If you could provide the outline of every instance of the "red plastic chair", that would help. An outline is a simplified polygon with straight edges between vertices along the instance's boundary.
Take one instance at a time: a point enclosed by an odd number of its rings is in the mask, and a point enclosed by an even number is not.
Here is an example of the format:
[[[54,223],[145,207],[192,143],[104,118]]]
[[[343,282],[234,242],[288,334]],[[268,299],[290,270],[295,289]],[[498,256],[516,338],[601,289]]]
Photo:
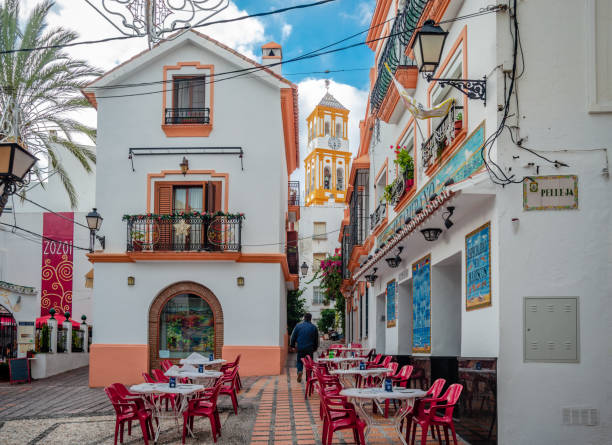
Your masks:
[[[147,374],[143,373],[144,378],[147,383],[169,383],[169,378],[165,376],[163,371],[160,369],[152,369],[153,378]],[[177,394],[161,394],[157,395],[152,395],[152,400],[157,400],[158,398],[165,402],[165,408],[167,412],[169,409],[169,402],[173,410],[175,409]]]
[[[217,405],[217,401],[223,384],[220,378],[213,388],[204,391],[200,397],[189,400],[187,409],[183,413],[184,418],[182,438],[182,442],[184,445],[187,432],[187,425],[189,421],[189,429],[193,432],[194,419],[196,416],[207,417],[211,424],[211,429],[214,442],[217,442],[217,436],[221,436],[221,425]]]
[[[440,395],[445,384],[446,384],[446,380],[442,378],[437,378],[431,386],[427,391],[423,399],[432,398],[438,398]],[[408,428],[406,432],[406,442],[409,442],[410,438],[410,427],[413,415],[414,415],[415,411],[414,407],[408,407],[408,414],[402,420],[400,424],[400,431],[403,431],[405,421],[407,422]],[[416,400],[415,407],[420,401],[421,400]],[[434,435],[432,427],[432,436]]]
[[[441,426],[444,428],[445,442],[449,445],[449,440],[448,431],[450,428],[452,435],[454,444],[457,445],[457,439],[452,415],[463,388],[462,384],[452,384],[441,398],[435,398],[423,399],[417,404],[415,413],[412,419],[412,438],[411,445],[414,445],[415,441],[417,424],[421,427],[421,445],[426,445],[428,432],[429,428],[433,426],[437,427]],[[439,410],[443,411],[443,415],[438,415]]]
[[[237,391],[237,377],[238,369],[236,366],[229,375],[225,375],[220,378],[221,384],[220,388],[219,395],[225,395],[229,396],[232,402],[233,408],[236,415],[238,410]]]
[[[151,411],[145,408],[142,399],[138,398],[134,398],[122,397],[112,386],[105,388],[105,392],[110,400],[116,414],[116,418],[114,438],[114,445],[117,445],[117,437],[119,434],[120,443],[123,443],[124,424],[128,422],[128,435],[131,435],[131,421],[139,421],[141,428],[145,445],[148,445],[148,439],[154,435],[151,419],[152,418]]]
[[[146,383],[157,383],[157,381],[151,377],[148,373],[144,372],[143,371],[142,375]]]
[[[227,363],[220,368],[221,373],[222,372],[227,373],[237,367],[239,367],[240,360],[241,358],[241,354],[238,354],[235,361],[233,362]],[[241,379],[239,373],[236,374],[237,385],[237,389],[239,392],[242,388],[242,386]]]
[[[304,366],[306,378],[305,391],[305,399],[312,395],[316,382],[317,384],[317,379],[314,373],[314,362],[310,356],[306,356],[301,360]]]
[[[164,371],[160,369],[154,369],[150,372],[152,372],[154,378],[160,383],[167,383],[169,382],[169,378],[164,375]]]
[[[170,360],[166,359],[162,361],[161,362],[160,364],[162,369],[165,373],[169,369],[174,365]]]
[[[334,432],[339,430],[352,429],[355,442],[362,445],[366,445],[364,433],[366,425],[356,414],[354,406],[342,397],[326,395],[324,391],[320,391],[320,396],[323,409],[323,420],[322,445],[330,445],[332,441]]]

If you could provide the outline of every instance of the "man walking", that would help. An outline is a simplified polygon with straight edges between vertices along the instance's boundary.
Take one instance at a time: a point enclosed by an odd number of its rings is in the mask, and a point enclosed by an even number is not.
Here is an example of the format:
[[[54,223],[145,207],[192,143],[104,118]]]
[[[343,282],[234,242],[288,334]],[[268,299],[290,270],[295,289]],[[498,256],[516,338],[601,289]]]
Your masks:
[[[297,381],[301,383],[303,371],[303,367],[302,358],[308,356],[313,357],[313,353],[319,348],[319,335],[317,327],[311,323],[312,316],[309,312],[304,315],[304,321],[297,324],[294,329],[290,341],[290,346],[295,349],[297,344]]]

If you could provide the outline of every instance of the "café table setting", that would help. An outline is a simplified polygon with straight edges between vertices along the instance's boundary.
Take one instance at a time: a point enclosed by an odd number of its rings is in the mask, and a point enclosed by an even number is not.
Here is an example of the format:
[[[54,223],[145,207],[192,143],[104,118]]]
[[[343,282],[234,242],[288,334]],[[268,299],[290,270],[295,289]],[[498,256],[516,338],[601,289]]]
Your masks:
[[[180,379],[185,378],[189,379],[192,383],[200,384],[207,388],[213,386],[217,379],[223,376],[223,373],[219,371],[213,371],[205,369],[203,364],[196,366],[186,364],[181,367],[175,365],[168,369],[164,374],[167,377],[174,377]]]
[[[357,385],[352,383],[350,377],[357,379],[357,377],[361,377],[360,381],[365,381],[369,377],[382,377],[386,374],[393,371],[392,369],[384,367],[374,368],[367,368],[360,366],[343,369],[329,370],[331,375],[338,375],[345,388],[356,387]]]
[[[372,427],[379,425],[392,425],[396,433],[402,444],[408,445],[400,429],[400,425],[403,418],[408,414],[410,407],[414,406],[415,400],[426,395],[426,392],[418,389],[393,387],[390,379],[386,379],[383,384],[383,387],[357,388],[346,388],[341,391],[339,395],[344,396],[353,401],[360,416],[366,423],[365,435],[366,441]],[[371,409],[367,409],[370,403],[374,402],[381,413],[385,409],[380,405],[387,400],[397,400],[400,405],[395,411],[393,416],[389,418],[379,417],[375,417]]]
[[[206,367],[225,364],[228,360],[220,359],[215,359],[212,353],[207,357],[200,354],[196,352],[194,352],[186,358],[180,360],[180,364],[185,365],[202,365]]]

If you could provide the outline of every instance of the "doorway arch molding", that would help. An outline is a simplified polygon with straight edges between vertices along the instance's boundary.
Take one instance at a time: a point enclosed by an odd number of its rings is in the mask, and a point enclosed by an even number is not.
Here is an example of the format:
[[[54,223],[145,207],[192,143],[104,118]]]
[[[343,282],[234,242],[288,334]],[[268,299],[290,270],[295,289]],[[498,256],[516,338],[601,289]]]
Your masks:
[[[198,283],[190,281],[182,281],[170,285],[163,289],[154,299],[149,310],[149,325],[148,329],[149,349],[149,369],[160,368],[159,347],[159,330],[161,313],[166,304],[174,297],[181,294],[191,294],[196,295],[204,300],[210,307],[213,313],[214,319],[214,328],[215,338],[214,353],[216,358],[220,358],[222,353],[223,344],[224,324],[223,313],[221,305],[214,293],[206,287]],[[178,363],[178,359],[172,360]]]

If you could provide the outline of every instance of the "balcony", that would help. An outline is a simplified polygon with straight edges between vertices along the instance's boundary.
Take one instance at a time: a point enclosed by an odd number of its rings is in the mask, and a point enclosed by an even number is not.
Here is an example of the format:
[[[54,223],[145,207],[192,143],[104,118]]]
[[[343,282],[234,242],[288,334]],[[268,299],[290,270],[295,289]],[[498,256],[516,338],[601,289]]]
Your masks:
[[[429,0],[406,0],[403,10],[399,11],[393,25],[378,62],[377,71],[378,76],[371,93],[370,102],[372,111],[379,110],[393,81],[385,66],[385,62],[394,75],[399,66],[409,66],[413,64],[412,60],[406,55],[406,50],[425,7]]]
[[[431,135],[422,145],[422,157],[423,167],[427,168],[436,163],[445,151],[452,143],[462,130],[463,126],[463,117],[461,111],[464,107],[453,105],[448,113],[440,122],[434,130]]]
[[[373,231],[380,223],[386,216],[387,212],[387,205],[385,201],[381,201],[375,211],[370,216],[370,230]]]
[[[300,181],[289,181],[288,186],[289,190],[288,191],[288,206],[300,206]]]
[[[286,251],[288,266],[290,274],[298,275],[299,271],[299,262],[298,239],[298,235],[297,231],[287,231],[287,246]]]
[[[133,252],[148,251],[203,252],[241,252],[241,239],[242,215],[221,214],[151,215],[132,215],[123,217],[127,222],[127,252]]]
[[[210,108],[165,108],[165,125],[192,124],[210,124]]]

